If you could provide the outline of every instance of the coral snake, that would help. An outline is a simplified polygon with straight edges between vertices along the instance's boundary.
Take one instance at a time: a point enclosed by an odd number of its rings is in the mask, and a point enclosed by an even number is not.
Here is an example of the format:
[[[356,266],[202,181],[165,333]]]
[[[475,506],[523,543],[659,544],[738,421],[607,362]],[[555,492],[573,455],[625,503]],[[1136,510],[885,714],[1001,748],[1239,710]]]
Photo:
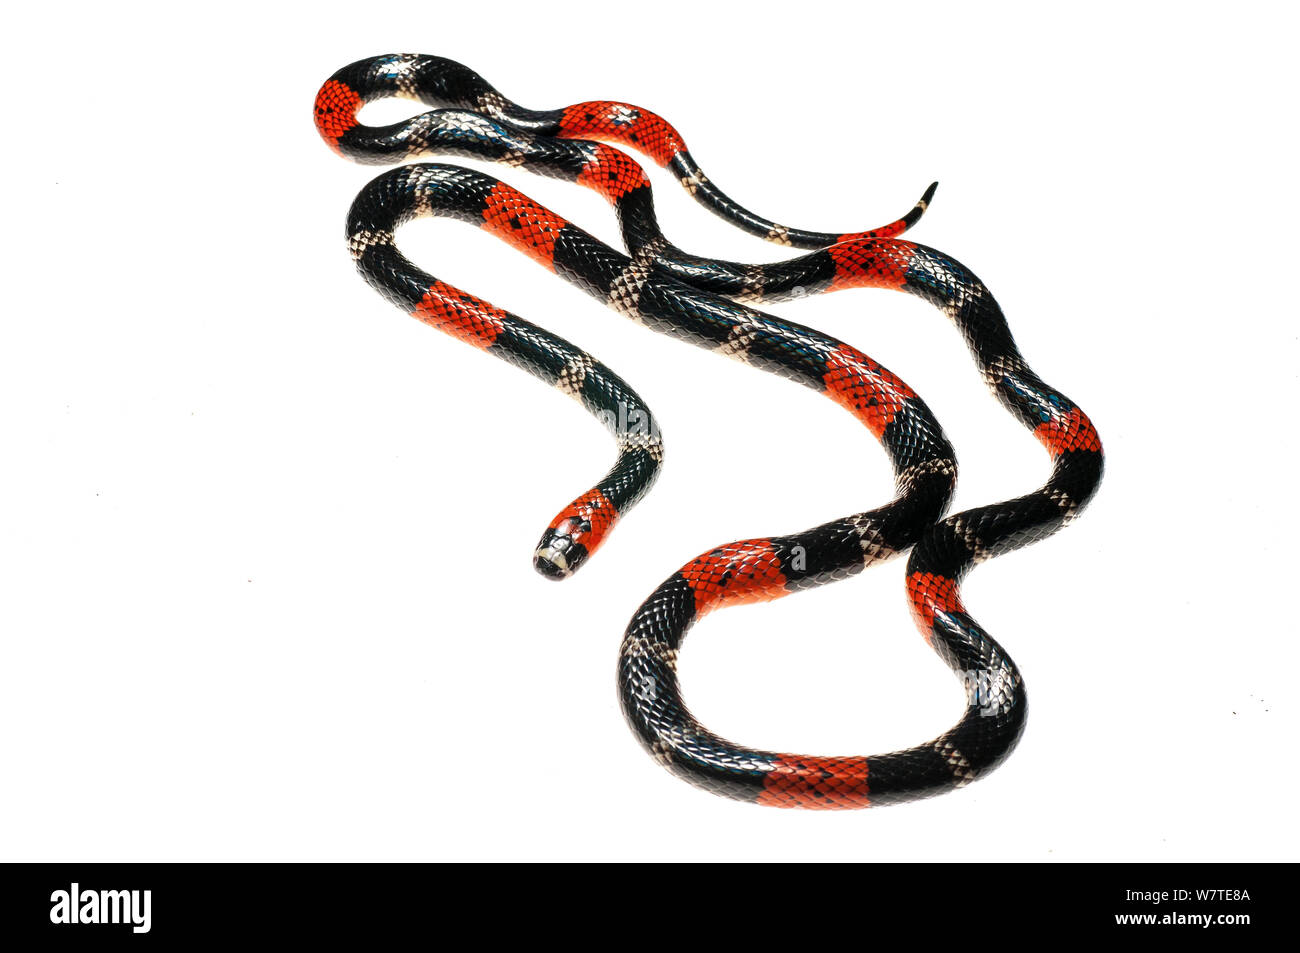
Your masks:
[[[402,54],[368,58],[341,69],[322,85],[315,102],[316,129],[338,153],[362,163],[390,163],[430,154],[481,158],[576,182],[602,193],[616,209],[629,258],[489,175],[454,166],[415,163],[384,172],[358,194],[347,219],[347,242],[361,275],[394,304],[424,321],[521,367],[576,398],[610,427],[619,446],[611,473],[557,516],[539,542],[534,562],[542,574],[561,579],[575,571],[655,479],[663,455],[657,424],[643,402],[612,372],[570,343],[418,269],[395,248],[394,230],[417,215],[448,216],[484,228],[636,322],[825,392],[863,422],[885,448],[895,468],[897,496],[883,507],[830,522],[801,533],[736,541],[710,549],[667,578],[635,612],[620,647],[617,685],[624,714],[651,756],[691,783],[735,799],[779,807],[858,808],[903,802],[964,786],[998,766],[1016,744],[1024,727],[1028,701],[1021,675],[1009,656],[963,607],[958,586],[974,564],[1049,536],[1078,514],[1096,492],[1103,470],[1100,439],[1084,411],[1037,376],[1020,355],[997,302],[978,278],[947,254],[896,237],[921,218],[935,187],[904,217],[875,231],[835,234],[783,227],[754,214],[723,194],[701,171],[675,129],[652,111],[604,100],[540,112],[515,105],[469,68],[445,58]],[[693,718],[681,696],[675,667],[682,638],[699,618],[725,605],[765,601],[852,575],[911,547],[905,581],[914,617],[927,642],[963,681],[967,710],[956,726],[918,747],[875,756],[823,757],[754,750],[718,737]],[[860,286],[897,289],[931,302],[959,327],[990,390],[1049,452],[1053,469],[1045,486],[1021,497],[944,517],[957,473],[952,448],[926,405],[903,381],[857,349],[817,331],[756,311],[753,303]],[[672,172],[696,200],[749,233],[812,252],[785,262],[752,266],[689,255],[667,241],[656,222],[650,182],[637,162],[609,142],[636,150]],[[412,98],[434,110],[382,128],[362,125],[356,115],[365,103],[388,97]]]

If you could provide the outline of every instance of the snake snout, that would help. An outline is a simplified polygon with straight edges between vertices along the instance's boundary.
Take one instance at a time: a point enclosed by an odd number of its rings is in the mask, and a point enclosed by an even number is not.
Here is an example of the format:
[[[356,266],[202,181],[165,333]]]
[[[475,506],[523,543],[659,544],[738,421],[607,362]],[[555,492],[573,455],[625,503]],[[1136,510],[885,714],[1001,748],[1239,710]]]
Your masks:
[[[558,532],[554,529],[548,529],[539,543],[534,556],[534,568],[546,578],[558,581],[569,577],[584,563],[589,554],[588,548],[571,534]]]

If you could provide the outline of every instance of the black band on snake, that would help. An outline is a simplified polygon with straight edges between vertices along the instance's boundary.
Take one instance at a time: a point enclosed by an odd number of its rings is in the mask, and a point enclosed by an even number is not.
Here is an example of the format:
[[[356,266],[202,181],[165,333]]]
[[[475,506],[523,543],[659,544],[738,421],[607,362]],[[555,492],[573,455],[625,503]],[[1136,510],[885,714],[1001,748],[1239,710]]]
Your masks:
[[[425,211],[468,219],[488,227],[610,303],[648,324],[825,390],[868,422],[894,458],[900,495],[890,506],[799,534],[741,541],[705,553],[668,578],[632,618],[620,652],[619,685],[624,713],[649,751],[678,775],[719,794],[774,806],[861,807],[906,801],[963,785],[995,768],[1017,742],[1027,713],[1023,683],[1012,661],[961,605],[957,587],[971,565],[1054,533],[1089,501],[1101,478],[1103,454],[1095,430],[1079,408],[1032,373],[1017,350],[1000,310],[985,286],[958,262],[931,248],[891,239],[918,219],[928,197],[904,219],[872,232],[838,235],[782,229],[739,207],[703,179],[675,131],[655,115],[623,103],[588,103],[544,113],[516,107],[464,66],[429,56],[386,56],[355,63],[328,80],[317,97],[317,129],[340,153],[363,161],[384,162],[432,152],[487,158],[578,181],[604,193],[614,205],[634,260],[627,259],[497,181],[453,167],[417,166],[381,176],[358,197],[349,224],[349,239],[367,280],[406,310],[414,311],[440,283],[412,267],[392,246],[391,231],[403,219]],[[918,540],[908,563],[908,590],[916,620],[930,645],[963,680],[968,710],[956,727],[922,746],[873,757],[809,757],[747,749],[718,738],[694,720],[680,697],[674,666],[681,640],[697,618],[722,605],[765,600],[844,577]],[[898,379],[845,344],[678,283],[743,300],[755,301],[850,287],[895,287],[933,302],[961,328],[985,380],[1006,407],[1031,428],[1053,457],[1053,475],[1042,489],[1013,500],[976,509],[934,523],[950,497],[954,472],[950,449],[923,404]],[[656,225],[649,181],[631,158],[607,145],[554,135],[598,135],[640,148],[677,173],[697,198],[748,230],[799,247],[832,246],[791,261],[757,267],[687,255],[667,242]],[[355,114],[364,102],[396,94],[432,105],[473,106],[493,115],[442,109],[379,130],[359,125]],[[434,295],[463,301],[468,309],[488,306],[452,289]],[[565,553],[592,549],[565,540]],[[506,335],[497,335],[511,355],[518,349]],[[653,477],[627,497],[630,506]]]

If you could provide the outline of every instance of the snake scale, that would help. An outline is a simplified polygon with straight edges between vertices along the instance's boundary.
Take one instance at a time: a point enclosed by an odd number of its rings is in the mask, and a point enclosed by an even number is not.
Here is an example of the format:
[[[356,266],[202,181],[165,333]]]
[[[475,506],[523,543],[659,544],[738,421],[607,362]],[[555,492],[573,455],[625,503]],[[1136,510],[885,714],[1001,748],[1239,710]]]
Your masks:
[[[1023,679],[1011,658],[962,605],[959,583],[975,564],[1049,536],[1080,513],[1100,484],[1104,461],[1097,431],[1079,406],[1037,377],[1019,352],[1001,310],[986,286],[951,255],[897,237],[921,219],[936,186],[905,216],[878,229],[837,234],[779,226],[734,202],[705,176],[675,129],[655,113],[630,104],[598,100],[542,112],[517,106],[465,65],[434,56],[402,54],[367,58],[340,69],[320,88],[314,108],[318,133],[341,155],[362,163],[389,164],[426,156],[471,156],[575,182],[603,194],[616,210],[629,258],[504,183],[481,172],[442,164],[406,164],[379,175],[357,195],[347,218],[347,243],[361,275],[388,300],[423,321],[521,367],[578,400],[613,432],[619,452],[610,473],[559,513],[542,535],[533,561],[541,574],[558,580],[575,572],[653,483],[664,455],[656,419],[644,403],[616,374],[565,340],[423,272],[397,250],[393,232],[404,222],[421,215],[450,217],[483,228],[638,323],[819,390],[856,416],[883,445],[895,469],[896,497],[884,506],[793,534],[747,539],[712,548],[670,575],[635,612],[620,646],[617,681],[623,713],[646,749],[673,773],[720,796],[778,807],[859,808],[907,801],[962,787],[1000,765],[1021,737],[1028,708]],[[693,718],[681,695],[675,667],[682,640],[697,619],[726,605],[764,601],[847,577],[910,549],[905,582],[914,617],[927,643],[962,680],[967,708],[957,725],[927,743],[884,755],[827,757],[758,750],[723,740]],[[952,448],[926,404],[902,380],[853,346],[755,309],[754,305],[819,292],[866,287],[902,290],[932,303],[960,328],[987,386],[1052,456],[1052,472],[1045,486],[1017,498],[947,516],[957,474]],[[639,164],[616,146],[634,149],[670,171],[699,203],[747,232],[809,254],[762,266],[722,261],[682,252],[658,228],[650,181]],[[395,124],[371,128],[356,117],[363,104],[388,96],[416,100],[432,110]]]

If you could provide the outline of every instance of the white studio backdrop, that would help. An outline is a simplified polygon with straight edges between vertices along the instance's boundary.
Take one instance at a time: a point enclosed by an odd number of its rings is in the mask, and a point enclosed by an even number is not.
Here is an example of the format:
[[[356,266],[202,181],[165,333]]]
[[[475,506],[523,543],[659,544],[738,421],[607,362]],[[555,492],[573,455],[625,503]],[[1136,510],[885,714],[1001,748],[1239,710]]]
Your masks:
[[[28,860],[353,859],[1295,860],[1297,626],[1293,613],[1296,356],[1293,9],[1281,4],[901,5],[846,3],[611,6],[607,13],[505,1],[473,5],[224,5],[218,16],[154,5],[22,8],[2,41],[14,88],[6,119],[0,519],[0,858]],[[540,108],[599,98],[635,101],[670,118],[720,187],[760,213],[803,228],[857,230],[897,218],[933,178],[942,186],[912,238],[958,257],[989,283],[1033,367],[1088,411],[1106,443],[1108,474],[1091,509],[1053,540],[977,567],[965,586],[966,604],[1021,665],[1031,697],[1029,729],[1007,764],[972,787],[928,802],[859,814],[782,813],[716,799],[672,778],[640,750],[617,710],[614,652],[630,614],[661,580],[694,555],[726,540],[795,531],[885,502],[893,492],[886,457],[857,423],[815,393],[639,328],[485,234],[457,222],[419,220],[399,234],[404,251],[429,271],[568,337],[620,372],[660,416],[668,451],[662,480],[577,577],[557,586],[534,575],[530,550],[552,514],[605,470],[613,444],[577,405],[525,375],[399,314],[358,278],[343,247],[343,216],[359,187],[380,171],[344,162],[317,139],[310,111],[319,82],[352,59],[405,50],[462,60],[515,100]],[[686,696],[703,723],[743,744],[814,754],[874,754],[933,738],[960,715],[962,690],[912,626],[899,560],[818,592],[715,614],[691,632],[681,666]],[[944,423],[962,465],[954,512],[1035,489],[1050,465],[1035,441],[986,393],[959,336],[938,312],[907,296],[858,290],[770,308],[858,345],[911,383]],[[651,171],[664,232],[688,251],[743,261],[783,257],[697,208],[666,172]],[[521,171],[474,162],[612,244],[620,245],[613,214],[595,194]],[[370,106],[370,122],[411,114],[411,103]]]

